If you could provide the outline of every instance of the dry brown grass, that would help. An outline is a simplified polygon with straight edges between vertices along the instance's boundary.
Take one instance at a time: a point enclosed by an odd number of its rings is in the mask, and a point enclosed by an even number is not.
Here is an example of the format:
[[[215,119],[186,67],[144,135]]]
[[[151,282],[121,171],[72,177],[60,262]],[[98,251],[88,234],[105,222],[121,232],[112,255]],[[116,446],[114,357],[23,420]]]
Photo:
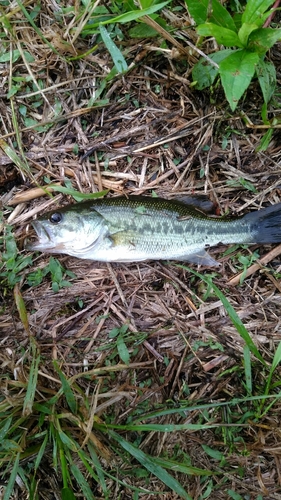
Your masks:
[[[276,130],[267,152],[255,152],[265,130],[246,125],[240,114],[231,115],[221,92],[217,89],[211,105],[208,92],[197,92],[190,87],[190,69],[199,55],[187,47],[188,58],[174,54],[172,49],[156,51],[161,38],[138,40],[130,39],[123,25],[124,39],[119,43],[132,67],[125,77],[119,76],[108,83],[100,98],[106,102],[89,105],[112,66],[111,57],[100,42],[94,52],[74,61],[67,59],[88,52],[90,40],[73,31],[71,16],[57,17],[59,4],[43,0],[37,22],[44,36],[56,49],[55,53],[36,33],[14,1],[3,7],[12,26],[13,38],[7,27],[2,41],[3,47],[29,52],[34,58],[33,63],[20,58],[14,64],[2,63],[1,139],[27,160],[31,172],[23,172],[0,150],[2,200],[5,220],[12,224],[22,253],[26,226],[33,216],[72,200],[59,193],[49,198],[44,191],[33,191],[48,181],[62,185],[67,178],[74,188],[85,193],[109,189],[110,195],[152,193],[168,198],[188,194],[206,194],[215,204],[219,213],[238,213],[280,201],[280,130]],[[246,396],[243,366],[243,342],[218,299],[212,294],[204,301],[205,286],[187,271],[170,263],[150,262],[130,265],[87,262],[68,257],[59,257],[61,264],[76,275],[71,286],[54,293],[48,276],[36,287],[27,286],[25,269],[20,285],[28,317],[30,333],[36,340],[42,356],[36,400],[43,402],[48,392],[55,394],[61,383],[51,360],[58,360],[66,377],[77,377],[80,390],[92,398],[93,415],[104,421],[125,425],[131,417],[160,408],[174,408],[187,399],[191,405],[224,403]],[[230,488],[243,498],[281,499],[280,457],[281,453],[280,406],[278,400],[261,419],[255,417],[258,407],[252,402],[166,415],[155,420],[158,424],[203,423],[207,418],[222,428],[167,433],[147,432],[139,447],[150,455],[189,460],[193,467],[214,471],[208,499],[228,499]],[[221,258],[222,270],[213,277],[242,320],[266,361],[270,363],[281,338],[280,250],[266,259],[272,247],[259,248],[261,259],[269,261],[267,267],[256,267],[241,286],[234,277],[240,273],[233,254]],[[12,292],[2,287],[1,339],[1,397],[9,399],[10,409],[21,405],[21,384],[27,384],[30,360],[29,338],[16,308]],[[179,495],[167,492],[162,482],[153,476],[149,483],[130,474],[130,463],[123,463],[115,456],[103,434],[96,432],[96,445],[103,457],[105,470],[119,469],[128,484],[160,492],[158,499],[178,499]],[[60,474],[52,470],[52,455],[47,451],[38,473],[40,477],[39,498],[59,498]],[[105,370],[120,363],[114,342],[108,335],[111,330],[128,324],[130,365],[110,374]],[[175,472],[176,477],[193,499],[201,499],[208,482],[205,478]],[[256,126],[261,124],[259,113],[261,102],[254,82],[240,108]],[[258,362],[253,362],[253,396],[261,394],[267,372]],[[31,76],[31,84],[24,83],[11,100],[7,98],[12,75]],[[131,490],[108,480],[110,498],[132,499]],[[29,116],[47,127],[42,133],[24,123],[23,106]],[[40,254],[29,268],[30,272],[47,265],[50,257]],[[188,21],[187,13],[183,11],[172,19],[182,30]],[[24,486],[19,482],[14,489],[14,498],[26,498]],[[221,452],[224,460],[211,457],[202,444]],[[77,440],[89,439],[89,428],[84,430],[75,429]],[[87,369],[98,371],[90,380],[79,376]],[[101,489],[92,481],[94,498],[103,498]],[[245,190],[239,179],[250,182],[256,191]],[[136,433],[125,432],[124,436],[130,441],[138,440]],[[18,125],[20,143],[15,145],[15,118]],[[139,499],[148,500],[156,495],[141,493]],[[37,4],[31,1],[25,4],[29,13]],[[195,33],[189,29],[190,42],[196,42]],[[251,255],[255,248],[242,250],[245,255]],[[278,51],[271,54],[278,67]],[[223,252],[220,247],[213,252],[218,256]],[[78,489],[76,498],[85,498]],[[65,400],[60,411],[67,411]],[[276,392],[279,386],[277,367]],[[75,2],[77,13],[81,5]]]

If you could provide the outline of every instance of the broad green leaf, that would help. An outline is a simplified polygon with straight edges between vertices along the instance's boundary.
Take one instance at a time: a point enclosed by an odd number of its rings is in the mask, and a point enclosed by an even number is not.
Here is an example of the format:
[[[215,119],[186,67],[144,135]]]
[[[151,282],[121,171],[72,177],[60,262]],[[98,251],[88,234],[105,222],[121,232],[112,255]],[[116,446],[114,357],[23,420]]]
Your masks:
[[[200,58],[199,62],[195,65],[192,71],[192,75],[193,81],[196,83],[195,88],[201,90],[211,86],[219,73],[219,69],[212,65],[204,58]],[[209,58],[218,64],[225,58],[233,52],[231,49],[225,49],[210,55]]]
[[[240,40],[236,32],[227,28],[225,28],[213,23],[206,23],[198,26],[197,30],[198,34],[205,36],[211,36],[215,38],[218,43],[228,47],[238,47],[243,48],[243,45]]]
[[[20,50],[16,49],[11,52],[10,51],[0,55],[0,63],[8,62],[11,60],[12,63],[15,63],[21,56]],[[25,51],[23,52],[28,63],[29,62],[34,62],[35,59],[34,58],[29,52]]]
[[[186,500],[193,500],[190,496],[176,479],[170,475],[167,471],[157,464],[155,462],[152,457],[146,454],[141,450],[129,442],[120,435],[112,431],[109,431],[109,435],[121,445],[133,458],[137,460],[148,470],[157,477],[167,486],[174,492],[178,494],[182,498]]]
[[[281,40],[281,29],[264,28],[260,28],[252,33],[249,37],[249,41],[248,46],[249,49],[253,50],[261,55],[263,55],[279,40]]]
[[[243,23],[240,29],[239,28],[238,36],[243,46],[246,47],[248,43],[248,39],[250,35],[254,30],[258,29],[258,25],[254,24]]]
[[[245,50],[239,50],[234,52],[223,60],[220,64],[219,71],[223,87],[228,101],[233,112],[236,108],[239,100],[248,87],[254,75],[259,58],[258,54],[250,52],[244,49]]]
[[[64,487],[61,491],[61,496],[62,500],[75,500],[76,498],[76,497],[73,492],[69,487]]]
[[[121,359],[124,363],[128,365],[130,361],[130,355],[127,347],[121,334],[117,338],[117,347],[118,353]]]
[[[276,86],[276,73],[275,66],[269,61],[264,61],[260,59],[258,62],[256,69],[256,72],[262,92],[265,103],[267,104],[270,100],[275,90]]]
[[[273,4],[272,0],[247,0],[244,12],[242,16],[242,23],[246,23],[251,24],[253,23],[259,25],[257,26],[262,26],[265,20],[270,13],[267,13],[264,17],[264,14]]]
[[[219,26],[222,26],[231,30],[236,31],[236,28],[233,20],[231,16],[227,10],[221,4],[218,0],[185,0],[190,14],[196,23],[198,25],[206,22],[207,21],[211,22]]]
[[[127,63],[123,56],[123,55],[112,39],[110,35],[104,26],[100,25],[100,33],[104,43],[108,50],[113,60],[115,66],[118,72],[121,73],[127,71],[128,67]]]

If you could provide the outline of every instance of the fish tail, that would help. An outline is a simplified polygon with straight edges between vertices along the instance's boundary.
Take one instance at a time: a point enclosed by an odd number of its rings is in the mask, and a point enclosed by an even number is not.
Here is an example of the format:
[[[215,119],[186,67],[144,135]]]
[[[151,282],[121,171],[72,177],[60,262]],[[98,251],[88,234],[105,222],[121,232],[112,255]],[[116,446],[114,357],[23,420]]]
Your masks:
[[[253,242],[258,244],[271,243],[276,243],[281,242],[281,203],[267,207],[258,211],[251,212],[245,215],[242,220],[244,223],[250,226],[250,231],[253,238]]]

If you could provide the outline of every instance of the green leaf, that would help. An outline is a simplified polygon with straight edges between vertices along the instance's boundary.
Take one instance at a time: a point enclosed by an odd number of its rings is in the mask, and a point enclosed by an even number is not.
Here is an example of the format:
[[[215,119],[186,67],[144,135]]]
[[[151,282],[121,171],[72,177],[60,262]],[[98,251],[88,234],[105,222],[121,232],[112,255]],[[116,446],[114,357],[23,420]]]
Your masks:
[[[73,414],[76,414],[77,410],[77,403],[74,394],[70,385],[67,379],[59,367],[58,363],[54,360],[54,365],[57,372],[60,378],[63,390],[63,392],[67,401],[69,407]]]
[[[12,421],[12,417],[8,417],[5,424],[0,428],[0,442],[2,442],[10,428]]]
[[[122,73],[128,70],[128,66],[121,52],[112,39],[110,35],[104,26],[100,25],[99,30],[100,28],[100,33],[104,43],[108,50],[112,58],[116,68],[119,73]]]
[[[248,48],[256,52],[261,55],[263,55],[279,40],[281,40],[281,29],[263,28],[254,31],[249,37]]]
[[[174,492],[178,494],[182,498],[186,500],[193,500],[190,496],[184,489],[178,481],[174,478],[164,469],[160,466],[156,464],[152,457],[151,457],[135,446],[130,443],[118,434],[112,431],[109,431],[109,435],[121,445],[133,458],[137,460],[148,470],[157,477],[167,486]]]
[[[260,59],[258,62],[256,69],[256,72],[262,92],[265,103],[267,104],[270,100],[275,90],[276,86],[276,73],[275,66],[269,61],[264,61]]]
[[[98,26],[115,23],[128,23],[136,20],[146,15],[150,15],[159,10],[161,10],[168,4],[170,0],[154,5],[146,9],[132,10],[116,17],[111,17],[111,18],[101,22],[88,24],[85,26],[83,31],[87,30],[91,31],[94,28]]]
[[[267,17],[270,15],[270,11],[264,15],[264,14],[273,4],[272,0],[247,0],[244,12],[242,16],[242,23],[255,24],[262,26]]]
[[[44,439],[42,443],[38,452],[37,451],[36,459],[34,465],[34,470],[36,471],[38,468],[40,464],[42,459],[45,454],[46,447],[48,442],[48,434],[46,430],[46,434]]]
[[[117,338],[117,347],[118,353],[121,359],[124,363],[128,365],[130,361],[130,355],[127,347],[121,334]]]
[[[17,49],[16,49],[11,52],[9,51],[5,53],[0,56],[0,63],[8,62],[11,60],[12,63],[14,63],[19,59],[20,55],[20,51]]]
[[[264,135],[261,140],[260,143],[256,149],[257,152],[262,151],[266,151],[271,141],[274,130],[273,129],[269,129]]]
[[[236,108],[239,100],[249,85],[254,75],[259,58],[258,54],[250,52],[244,49],[245,50],[239,50],[234,52],[223,60],[220,64],[219,71],[223,87],[228,101],[233,112]]]
[[[222,26],[231,30],[236,31],[236,28],[233,20],[231,16],[227,10],[221,4],[218,0],[185,0],[190,14],[193,18],[197,25],[204,23],[208,20],[208,21],[213,23],[219,26]]]
[[[195,65],[192,71],[192,77],[194,82],[196,82],[195,88],[200,90],[211,86],[219,73],[219,69],[212,65],[204,58],[200,58],[199,62]],[[226,49],[221,51],[220,51],[210,55],[210,59],[211,59],[218,64],[225,58],[233,52],[231,49]]]
[[[93,495],[90,487],[84,476],[78,467],[73,463],[72,463],[70,469],[71,467],[71,471],[83,493],[84,496],[86,500],[95,500],[95,498]]]
[[[207,469],[201,469],[175,460],[162,458],[163,457],[157,457],[153,456],[154,462],[161,466],[165,468],[167,468],[176,472],[180,472],[194,476],[213,476],[215,472]]]
[[[248,43],[248,39],[250,35],[254,30],[258,29],[258,25],[254,24],[243,23],[238,33],[239,38],[243,46],[246,47]]]
[[[206,23],[198,26],[197,30],[198,34],[205,36],[211,36],[215,38],[218,43],[228,47],[238,47],[243,48],[243,45],[240,40],[236,32],[227,28],[222,27],[217,25],[213,23]]]
[[[76,498],[72,490],[68,487],[64,487],[61,491],[61,496],[62,500],[75,500]]]
[[[268,395],[273,374],[278,365],[281,361],[281,342],[280,342],[276,350],[272,363],[270,370],[269,376],[268,376],[265,390],[265,394]]]
[[[14,460],[13,458],[13,467],[11,472],[10,475],[8,483],[6,487],[4,495],[2,497],[3,500],[10,500],[12,497],[13,490],[16,479],[18,472],[20,456],[19,452]]]
[[[34,338],[30,337],[32,360],[28,379],[28,383],[26,393],[24,400],[22,412],[23,416],[30,415],[32,412],[34,399],[37,387],[37,382],[39,365],[40,361],[40,353]]]
[[[78,444],[65,433],[61,430],[60,429],[59,436],[59,437],[64,445],[68,447],[70,451],[76,452],[79,448]]]
[[[128,33],[129,33],[130,38],[150,38],[156,36],[158,36],[158,32],[153,28],[143,23],[140,23],[130,29]]]
[[[100,192],[94,193],[82,193],[73,189],[67,187],[55,185],[53,184],[49,184],[48,187],[55,191],[70,195],[77,201],[92,199],[96,199],[105,196],[108,192],[110,190],[105,190]]]
[[[15,84],[17,85],[12,85],[10,88],[9,92],[7,94],[7,98],[9,99],[15,95],[21,88],[21,84]]]
[[[208,446],[208,445],[203,444],[201,445],[206,454],[210,456],[212,458],[218,461],[221,461],[224,457],[223,453],[218,450],[216,450]]]

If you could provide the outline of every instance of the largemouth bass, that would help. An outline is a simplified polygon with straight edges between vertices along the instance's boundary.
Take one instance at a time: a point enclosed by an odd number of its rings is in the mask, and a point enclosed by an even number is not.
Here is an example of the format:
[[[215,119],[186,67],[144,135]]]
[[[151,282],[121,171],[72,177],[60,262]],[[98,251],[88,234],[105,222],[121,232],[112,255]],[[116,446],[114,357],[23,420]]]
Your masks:
[[[84,259],[111,262],[135,262],[149,260],[169,259],[193,262],[209,266],[220,265],[206,252],[206,248],[220,244],[253,244],[274,243],[281,242],[281,203],[237,217],[218,217],[210,216],[191,205],[178,201],[139,196],[107,198],[88,201],[66,206],[46,214],[31,223],[37,235],[38,241],[29,244],[27,249],[53,253],[61,253]]]

